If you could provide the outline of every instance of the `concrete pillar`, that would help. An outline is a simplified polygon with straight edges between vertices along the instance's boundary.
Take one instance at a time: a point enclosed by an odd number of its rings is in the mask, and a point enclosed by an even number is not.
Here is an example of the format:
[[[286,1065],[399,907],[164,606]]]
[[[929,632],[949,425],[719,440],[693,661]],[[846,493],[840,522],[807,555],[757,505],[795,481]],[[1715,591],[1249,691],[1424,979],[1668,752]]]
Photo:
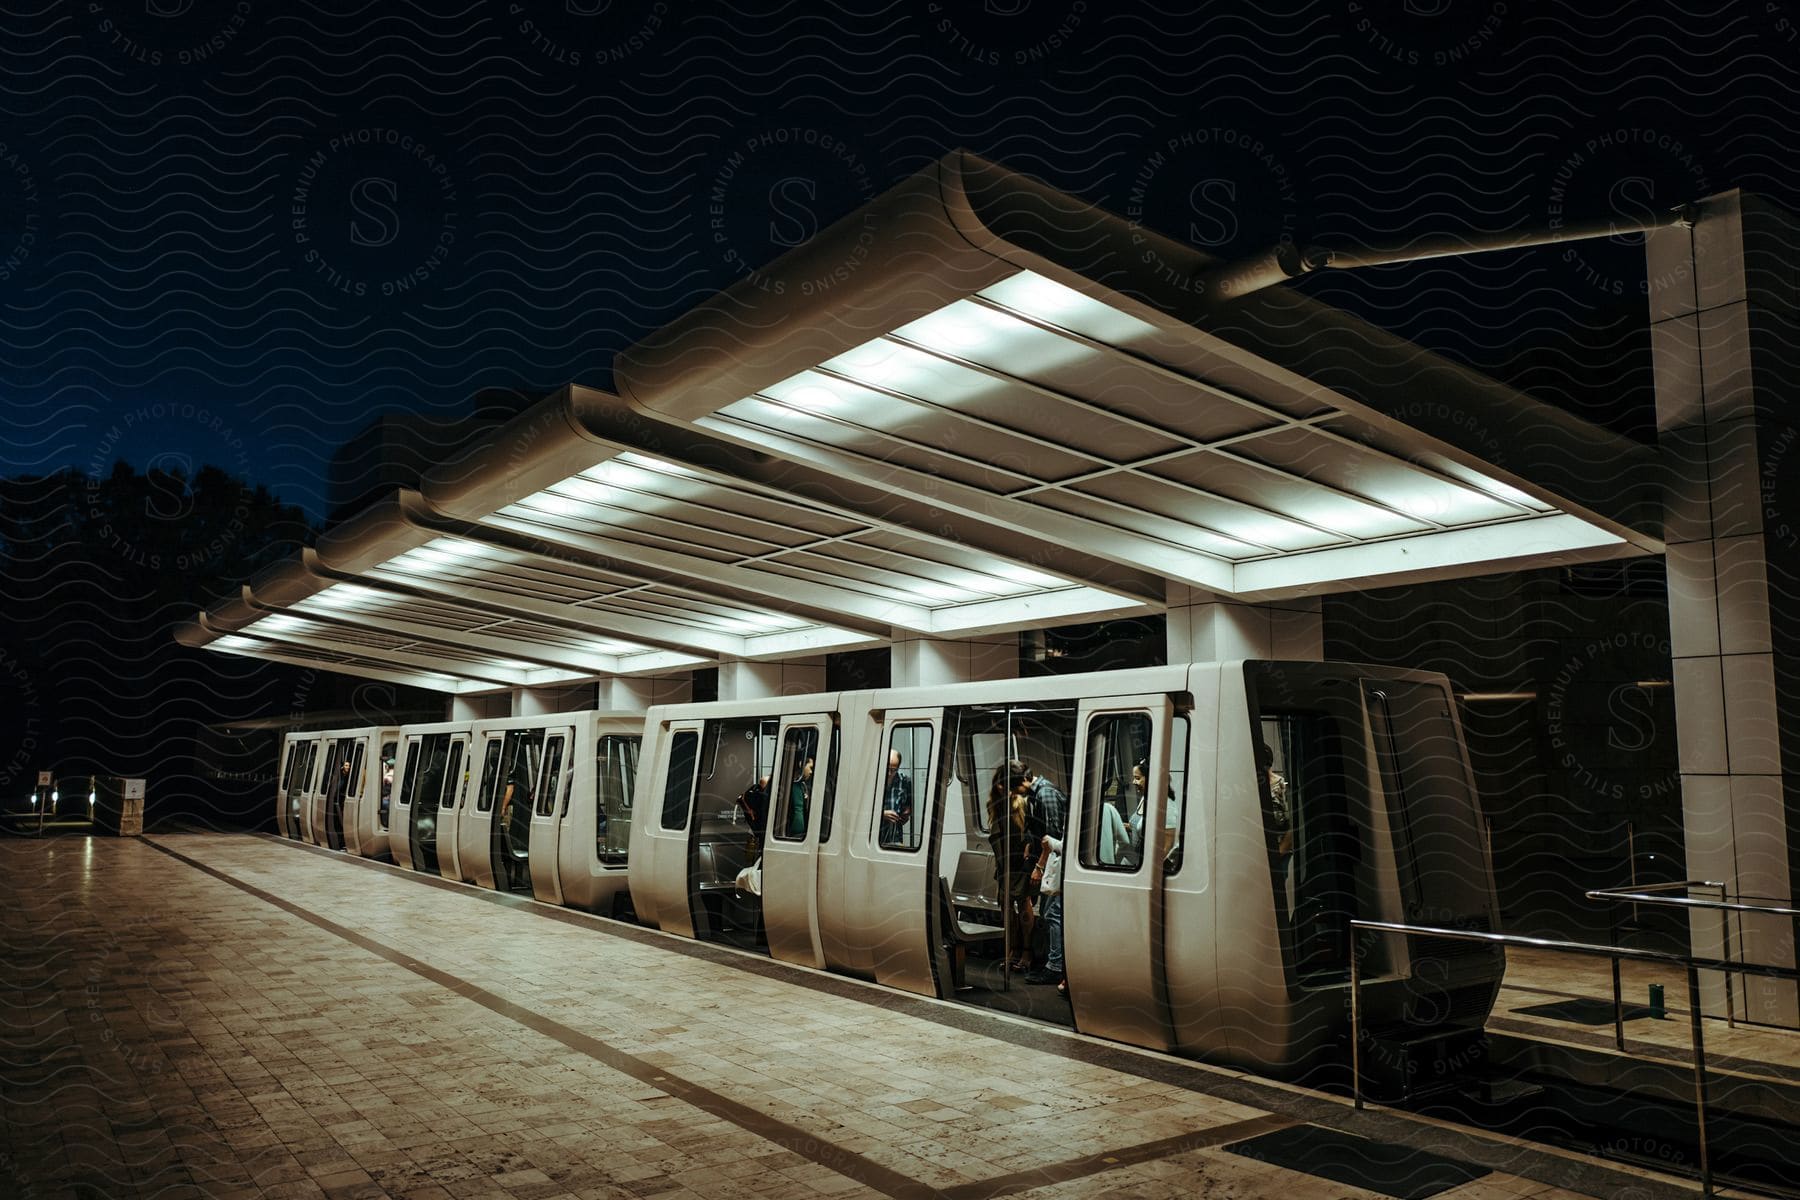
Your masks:
[[[1320,599],[1314,597],[1256,605],[1224,600],[1213,594],[1171,582],[1167,610],[1167,661],[1171,663],[1206,662],[1245,658],[1318,661],[1323,659],[1323,631]]]
[[[511,697],[505,693],[481,693],[451,696],[449,700],[445,719],[452,721],[466,721],[505,717],[511,712]]]
[[[956,640],[898,636],[890,645],[890,684],[895,687],[932,686],[954,683],[1015,678],[1018,674],[1019,645],[1016,633]]]
[[[520,687],[512,689],[511,716],[535,716],[551,714],[558,711],[558,694],[546,689]]]
[[[824,661],[822,657],[790,660],[756,661],[721,659],[718,666],[718,700],[723,701],[757,699],[787,695],[800,695],[824,692]]]
[[[691,700],[692,687],[690,677],[684,676],[615,676],[600,682],[599,687],[598,707],[602,711],[624,713],[640,713],[655,705],[685,703]]]
[[[1800,814],[1796,751],[1800,714],[1794,623],[1780,620],[1771,603],[1793,602],[1800,579],[1800,508],[1795,504],[1800,458],[1792,416],[1800,348],[1800,295],[1792,272],[1800,228],[1793,215],[1734,192],[1709,198],[1694,229],[1657,230],[1646,241],[1658,437],[1668,468],[1665,531],[1679,766],[1682,784],[1687,878],[1723,880],[1736,895],[1786,902],[1793,896]],[[1747,916],[1735,920],[1732,952],[1742,960],[1794,965],[1793,924],[1783,918]],[[1738,1015],[1789,1027],[1800,1025],[1794,985],[1750,979],[1739,996]],[[1716,914],[1696,912],[1689,923],[1695,953],[1717,957],[1723,936]],[[1703,984],[1707,1011],[1724,1014],[1723,980],[1713,974]]]

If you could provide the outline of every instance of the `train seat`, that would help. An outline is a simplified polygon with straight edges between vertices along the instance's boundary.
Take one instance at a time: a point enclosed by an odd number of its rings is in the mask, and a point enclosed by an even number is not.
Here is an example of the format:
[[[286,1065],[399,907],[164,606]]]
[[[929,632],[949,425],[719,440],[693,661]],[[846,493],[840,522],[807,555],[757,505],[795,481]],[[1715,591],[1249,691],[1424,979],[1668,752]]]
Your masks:
[[[992,853],[965,849],[959,855],[953,881],[949,885],[949,900],[957,919],[957,939],[966,942],[984,941],[999,938],[1003,933],[997,883],[994,877]]]

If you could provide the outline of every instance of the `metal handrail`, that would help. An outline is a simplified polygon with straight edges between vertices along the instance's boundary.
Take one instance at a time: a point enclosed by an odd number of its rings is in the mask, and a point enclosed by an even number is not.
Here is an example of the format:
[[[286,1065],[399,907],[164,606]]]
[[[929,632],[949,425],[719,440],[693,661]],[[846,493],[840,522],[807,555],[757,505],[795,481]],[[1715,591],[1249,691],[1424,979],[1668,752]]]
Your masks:
[[[1707,1090],[1699,988],[1700,969],[1731,971],[1788,980],[1800,980],[1800,970],[1767,964],[1745,963],[1664,952],[1505,934],[1378,921],[1351,920],[1351,929],[1438,937],[1499,945],[1536,948],[1612,959],[1616,989],[1620,959],[1684,967],[1687,978],[1696,1103],[1696,1126],[1703,1196],[1714,1195],[1706,1131]],[[1361,956],[1353,952],[1350,957],[1353,1095],[1355,1109],[1364,1108],[1361,1072]],[[1623,1048],[1622,1022],[1618,1023],[1618,1044]]]
[[[1727,961],[1733,961],[1727,884],[1723,881],[1703,880],[1686,880],[1660,885],[1633,886],[1629,889],[1597,889],[1586,892],[1585,897],[1591,900],[1619,900],[1632,902],[1635,920],[1637,904],[1720,909],[1721,937],[1721,953]],[[1623,1050],[1623,1005],[1617,960],[1613,966],[1616,1045]],[[1735,1030],[1735,1003],[1732,971],[1723,972],[1728,1027]],[[1718,888],[1720,901],[1697,901],[1690,897],[1675,897],[1661,894],[1676,891],[1687,891],[1696,888]]]

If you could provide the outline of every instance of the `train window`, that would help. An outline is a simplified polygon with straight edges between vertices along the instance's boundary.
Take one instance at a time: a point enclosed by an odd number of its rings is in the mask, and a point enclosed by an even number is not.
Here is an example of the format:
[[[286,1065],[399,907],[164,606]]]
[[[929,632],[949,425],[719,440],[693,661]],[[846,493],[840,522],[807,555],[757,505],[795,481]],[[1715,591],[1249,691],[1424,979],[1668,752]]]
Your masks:
[[[364,779],[364,744],[359,740],[353,744],[352,756],[348,776],[349,783],[348,792],[349,796],[361,796]]]
[[[775,817],[770,826],[771,835],[779,840],[798,841],[805,838],[817,764],[818,730],[811,728],[796,728],[789,730],[782,748],[779,782],[776,791]]]
[[[1147,773],[1152,741],[1152,722],[1147,712],[1097,715],[1088,724],[1084,775],[1081,784],[1083,816],[1080,843],[1080,861],[1085,868],[1136,873],[1142,865],[1147,819],[1153,805]]]
[[[820,805],[821,817],[820,845],[826,844],[830,839],[835,806],[835,789],[840,747],[840,729],[834,718],[831,730],[823,794]]]
[[[899,724],[893,727],[888,742],[887,763],[877,785],[875,812],[877,842],[885,850],[916,851],[919,847],[923,805],[914,801],[926,795],[933,735],[931,724],[920,722]]]
[[[1180,871],[1184,861],[1184,846],[1183,831],[1187,795],[1187,774],[1191,724],[1189,717],[1181,715],[1173,719],[1172,739],[1169,751],[1169,793],[1165,811],[1166,839],[1170,847],[1164,858],[1164,877],[1172,877]]]
[[[408,753],[405,771],[400,783],[400,801],[402,806],[411,808],[416,805],[422,780],[425,738],[414,738],[409,740]]]
[[[463,763],[464,745],[460,740],[450,743],[447,764],[443,776],[441,807],[446,808],[455,807],[464,776]]]
[[[632,797],[638,766],[641,738],[628,736],[607,736],[599,739],[596,750],[596,851],[599,861],[608,865],[621,865],[627,862],[632,814]]]
[[[537,815],[548,816],[555,812],[558,785],[561,779],[564,737],[560,735],[548,739],[545,749],[542,779],[536,806]]]
[[[291,788],[292,775],[297,761],[297,750],[300,743],[290,742],[284,747],[284,758],[278,775],[281,789],[285,791]]]
[[[533,805],[533,787],[539,781],[545,733],[543,729],[507,730],[500,739],[490,741],[484,762],[481,791],[477,799],[478,811],[490,811],[510,791],[509,803],[523,803],[529,810]]]
[[[499,767],[503,745],[501,738],[492,738],[487,743],[484,755],[484,763],[477,798],[477,810],[485,812],[491,810],[498,793]]]
[[[699,736],[697,731],[685,730],[675,734],[672,741],[664,793],[662,800],[661,827],[666,830],[681,830],[687,827],[689,806],[697,778],[699,762]]]
[[[381,773],[378,814],[379,827],[385,831],[389,826],[391,800],[394,782],[397,743],[393,741],[383,742],[381,753]]]
[[[1374,747],[1396,839],[1397,863],[1409,922],[1487,929],[1489,895],[1485,871],[1471,869],[1469,848],[1483,846],[1478,804],[1470,786],[1448,695],[1438,684],[1385,679],[1365,686]]]

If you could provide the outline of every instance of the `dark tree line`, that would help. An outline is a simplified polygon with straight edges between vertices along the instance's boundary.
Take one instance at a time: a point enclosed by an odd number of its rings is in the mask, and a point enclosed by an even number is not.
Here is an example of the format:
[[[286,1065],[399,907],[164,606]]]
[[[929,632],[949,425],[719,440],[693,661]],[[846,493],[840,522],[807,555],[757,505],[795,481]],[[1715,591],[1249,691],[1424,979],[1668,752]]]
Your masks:
[[[32,788],[39,770],[54,770],[59,777],[105,774],[148,778],[148,819],[234,825],[261,823],[267,814],[275,729],[312,711],[419,704],[420,696],[369,696],[367,687],[341,676],[183,647],[172,639],[176,624],[236,590],[255,572],[292,554],[318,533],[301,509],[216,467],[137,471],[121,460],[104,477],[73,470],[0,480],[0,801],[13,805]],[[260,718],[270,721],[263,737],[234,740],[216,727]]]

